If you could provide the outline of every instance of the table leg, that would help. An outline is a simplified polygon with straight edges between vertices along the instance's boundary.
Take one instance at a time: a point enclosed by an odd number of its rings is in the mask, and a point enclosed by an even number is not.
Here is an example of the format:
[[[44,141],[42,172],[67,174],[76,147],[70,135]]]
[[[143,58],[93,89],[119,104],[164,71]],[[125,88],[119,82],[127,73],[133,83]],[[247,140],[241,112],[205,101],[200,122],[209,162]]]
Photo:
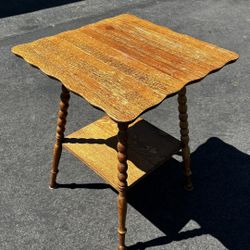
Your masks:
[[[127,207],[127,199],[126,195],[127,181],[127,167],[128,169],[127,162],[127,141],[128,137],[127,132],[128,124],[126,123],[118,123],[118,130],[119,128],[118,137],[117,149],[118,153],[118,186],[119,190],[118,199],[118,231],[119,243],[118,250],[126,250],[125,242],[125,238],[126,230],[125,226]]]
[[[182,155],[184,167],[185,182],[184,186],[186,190],[190,191],[193,189],[191,177],[190,160],[190,151],[188,143],[189,143],[189,137],[188,132],[189,134],[188,125],[187,102],[186,93],[186,88],[184,87],[179,91],[178,96],[178,100],[179,108],[178,106],[179,112],[179,118],[180,122],[179,123],[181,136],[182,150]]]
[[[53,160],[51,168],[50,179],[49,187],[52,189],[56,188],[56,179],[58,171],[58,166],[62,150],[62,144],[64,137],[65,126],[66,124],[67,110],[69,105],[68,103],[70,98],[70,94],[67,88],[62,85],[62,92],[60,98],[60,106],[58,114],[57,126],[56,131],[56,142],[54,146],[53,156]]]

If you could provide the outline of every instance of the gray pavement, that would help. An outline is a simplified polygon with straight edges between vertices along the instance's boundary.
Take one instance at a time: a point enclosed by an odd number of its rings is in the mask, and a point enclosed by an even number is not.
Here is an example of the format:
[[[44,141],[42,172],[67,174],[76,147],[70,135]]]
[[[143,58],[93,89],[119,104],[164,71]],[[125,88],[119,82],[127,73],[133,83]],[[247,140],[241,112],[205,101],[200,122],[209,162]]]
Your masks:
[[[76,28],[89,23],[124,12],[129,12],[173,29],[216,44],[239,53],[241,57],[236,63],[228,66],[198,83],[188,87],[188,94],[191,156],[193,173],[194,191],[188,194],[181,188],[182,176],[180,160],[177,156],[160,168],[152,175],[136,185],[129,193],[129,202],[127,222],[127,242],[130,249],[250,249],[250,141],[249,137],[250,99],[250,2],[246,0],[213,0],[203,1],[161,0],[123,1],[94,0],[82,1],[29,13],[0,19],[0,142],[0,250],[51,249],[55,250],[68,249],[116,249],[117,242],[116,193],[97,176],[67,152],[62,153],[58,182],[65,185],[56,190],[48,190],[48,175],[50,167],[54,140],[60,85],[12,54],[9,49],[14,45],[57,33],[70,28]],[[175,136],[179,136],[176,97],[165,101],[155,109],[142,116],[151,123]],[[101,117],[102,112],[94,109],[78,96],[71,96],[67,128],[67,134]]]

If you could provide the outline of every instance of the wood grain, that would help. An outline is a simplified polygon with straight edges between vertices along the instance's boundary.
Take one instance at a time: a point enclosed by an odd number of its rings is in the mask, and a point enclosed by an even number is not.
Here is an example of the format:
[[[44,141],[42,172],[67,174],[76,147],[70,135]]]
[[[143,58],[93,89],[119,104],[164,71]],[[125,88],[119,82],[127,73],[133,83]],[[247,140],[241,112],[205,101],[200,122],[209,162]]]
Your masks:
[[[128,175],[127,172],[128,166],[127,162],[128,156],[128,131],[127,133],[128,127],[128,123],[118,123],[117,148],[117,152],[118,164],[117,169],[118,175],[117,173],[118,181],[118,187],[119,191],[117,199],[118,207],[118,250],[125,250],[127,249],[125,245],[125,235],[127,231],[125,224],[126,224],[127,202],[127,195],[126,191],[127,187],[127,179]]]
[[[236,60],[240,55],[206,42],[184,35],[129,14],[125,14],[100,21],[80,28],[37,40],[33,42],[12,47],[12,52],[22,57],[31,64],[39,68],[48,75],[60,80],[68,89],[86,99],[89,103],[105,112],[114,120],[118,122],[130,122],[136,119],[140,114],[162,102],[166,97],[178,92],[186,85],[203,78],[210,73],[221,68],[227,64]]]
[[[61,155],[62,149],[62,143],[64,139],[64,135],[66,123],[66,120],[68,112],[67,112],[69,105],[70,94],[66,87],[62,84],[62,92],[60,98],[59,110],[58,115],[56,133],[56,140],[53,151],[53,158],[50,175],[49,187],[52,189],[56,188],[57,185],[56,180],[57,175],[58,171],[58,167]]]
[[[73,133],[66,137],[63,146],[65,148],[82,161],[93,170],[107,182],[113,186],[116,190],[121,191],[121,190],[125,184],[124,188],[130,187],[138,181],[170,158],[173,154],[178,152],[181,148],[181,142],[142,119],[138,118],[134,123],[130,124],[128,129],[127,156],[127,178],[126,183],[120,183],[117,177],[118,172],[117,167],[117,135],[118,133],[117,124],[106,116]]]

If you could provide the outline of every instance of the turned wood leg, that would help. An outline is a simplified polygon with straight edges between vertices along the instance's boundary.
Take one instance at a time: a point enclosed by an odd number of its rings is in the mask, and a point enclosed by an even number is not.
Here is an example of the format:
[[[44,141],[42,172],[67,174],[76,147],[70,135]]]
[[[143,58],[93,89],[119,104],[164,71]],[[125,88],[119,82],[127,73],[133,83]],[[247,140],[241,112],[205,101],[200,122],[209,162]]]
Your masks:
[[[190,159],[190,151],[188,143],[189,143],[189,137],[188,132],[189,134],[188,125],[187,102],[186,93],[186,89],[185,87],[179,91],[178,96],[178,100],[179,108],[178,106],[179,112],[179,118],[180,122],[179,122],[181,138],[182,148],[182,154],[184,169],[185,182],[184,185],[185,189],[189,191],[193,189],[192,181],[191,178]]]
[[[58,171],[58,166],[62,150],[62,144],[64,137],[65,126],[66,124],[67,110],[69,105],[68,103],[70,98],[70,94],[66,87],[65,88],[63,84],[62,86],[62,92],[60,98],[60,106],[58,114],[57,126],[56,131],[56,142],[54,146],[53,155],[53,160],[51,168],[50,179],[49,187],[52,189],[56,188],[56,179]]]
[[[118,157],[119,164],[118,162],[118,186],[119,190],[118,199],[118,231],[119,243],[118,250],[126,250],[125,241],[126,228],[125,226],[127,207],[126,189],[127,187],[127,167],[128,169],[127,162],[127,141],[128,137],[127,132],[128,124],[126,123],[118,123],[119,132],[118,133],[118,141],[117,145]]]

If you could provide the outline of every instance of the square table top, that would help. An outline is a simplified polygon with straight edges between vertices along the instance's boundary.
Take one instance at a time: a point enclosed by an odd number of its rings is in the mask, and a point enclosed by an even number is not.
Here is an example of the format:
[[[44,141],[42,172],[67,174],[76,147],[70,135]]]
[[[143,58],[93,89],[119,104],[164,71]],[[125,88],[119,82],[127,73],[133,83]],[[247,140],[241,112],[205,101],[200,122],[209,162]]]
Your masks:
[[[12,52],[22,57],[29,63],[37,67],[46,74],[59,80],[66,88],[82,97],[92,105],[104,111],[109,117],[118,122],[130,122],[134,120],[142,113],[156,106],[169,96],[176,93],[186,85],[199,80],[209,74],[238,59],[238,54],[184,34],[178,33],[168,28],[160,26],[130,14],[123,14],[118,16],[107,19],[72,30],[24,44],[13,47]]]

